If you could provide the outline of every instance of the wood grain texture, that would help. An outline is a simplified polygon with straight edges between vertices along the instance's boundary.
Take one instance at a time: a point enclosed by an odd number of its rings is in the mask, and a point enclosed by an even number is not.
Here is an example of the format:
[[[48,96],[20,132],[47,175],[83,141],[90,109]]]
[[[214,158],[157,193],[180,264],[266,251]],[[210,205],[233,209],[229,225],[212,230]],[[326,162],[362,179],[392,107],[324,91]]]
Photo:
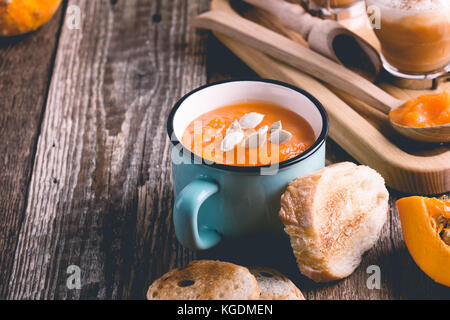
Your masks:
[[[63,6],[50,22],[38,31],[25,36],[10,38],[0,38],[0,184],[0,300],[6,296],[14,255],[14,251],[17,245],[18,235],[22,224],[37,141],[41,120],[45,106],[56,46],[60,28]]]
[[[171,220],[172,192],[170,162],[170,144],[165,129],[168,113],[178,98],[206,81],[204,46],[204,38],[187,29],[187,19],[206,9],[207,1],[164,0],[102,1],[72,0],[69,5],[78,5],[83,13],[81,31],[63,28],[56,59],[42,131],[38,145],[24,223],[20,233],[7,297],[11,299],[111,299],[144,298],[146,289],[152,279],[173,267],[181,265],[193,258],[193,254],[181,248],[175,239]],[[82,290],[68,290],[66,286],[67,268],[71,265],[81,266]]]

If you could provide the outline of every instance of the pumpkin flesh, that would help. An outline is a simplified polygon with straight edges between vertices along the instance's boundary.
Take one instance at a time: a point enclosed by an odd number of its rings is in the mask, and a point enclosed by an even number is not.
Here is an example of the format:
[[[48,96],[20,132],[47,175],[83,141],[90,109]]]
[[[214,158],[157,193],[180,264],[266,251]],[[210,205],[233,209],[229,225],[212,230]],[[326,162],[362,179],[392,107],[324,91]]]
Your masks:
[[[27,33],[37,29],[50,20],[60,5],[62,0],[0,0],[0,36],[15,36]]]
[[[412,257],[416,263],[430,278],[439,283],[446,286],[450,286],[450,242],[446,232],[450,232],[450,200],[420,197],[411,197],[398,200],[397,205],[400,217],[404,239],[407,247]]]

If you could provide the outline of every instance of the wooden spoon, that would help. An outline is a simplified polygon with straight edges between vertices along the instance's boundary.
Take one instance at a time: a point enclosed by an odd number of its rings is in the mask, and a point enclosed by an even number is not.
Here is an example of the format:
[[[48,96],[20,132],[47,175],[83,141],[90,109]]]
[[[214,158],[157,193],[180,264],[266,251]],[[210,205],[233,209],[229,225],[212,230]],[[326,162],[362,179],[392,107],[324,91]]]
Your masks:
[[[218,32],[243,43],[290,65],[347,93],[362,101],[386,114],[395,109],[404,105],[406,101],[395,98],[369,81],[341,65],[299,44],[268,29],[239,16],[221,11],[209,11],[191,20],[191,26]],[[438,126],[421,128],[415,128],[399,125],[391,121],[393,128],[402,135],[415,140],[427,142],[450,142],[450,124]]]
[[[312,16],[308,13],[299,5],[290,3],[283,0],[242,0],[245,2],[268,12],[280,20],[282,24],[300,34],[308,43],[310,48],[336,62],[343,64],[348,68],[365,77],[371,81],[375,81],[382,70],[382,62],[378,51],[365,40],[358,35],[337,22],[332,20],[325,20]]]

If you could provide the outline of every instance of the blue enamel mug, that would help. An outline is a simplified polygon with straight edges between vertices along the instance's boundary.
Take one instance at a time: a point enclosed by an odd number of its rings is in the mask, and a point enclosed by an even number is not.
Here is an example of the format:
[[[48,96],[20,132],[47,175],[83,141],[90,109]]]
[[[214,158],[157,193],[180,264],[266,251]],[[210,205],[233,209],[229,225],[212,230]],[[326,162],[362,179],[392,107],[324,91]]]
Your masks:
[[[181,244],[189,249],[198,250],[208,249],[218,244],[223,237],[234,238],[264,233],[277,233],[282,231],[282,224],[278,217],[281,196],[289,183],[298,177],[306,175],[325,167],[325,144],[328,133],[329,123],[327,113],[318,100],[303,90],[288,84],[272,80],[236,80],[216,83],[204,86],[187,94],[175,105],[168,119],[168,133],[173,145],[171,156],[175,198],[173,218],[176,235]],[[275,104],[295,112],[306,120],[312,127],[316,137],[315,143],[303,153],[286,161],[266,166],[243,167],[209,162],[192,153],[180,143],[184,132],[190,123],[203,114],[217,108],[246,101],[261,101]]]

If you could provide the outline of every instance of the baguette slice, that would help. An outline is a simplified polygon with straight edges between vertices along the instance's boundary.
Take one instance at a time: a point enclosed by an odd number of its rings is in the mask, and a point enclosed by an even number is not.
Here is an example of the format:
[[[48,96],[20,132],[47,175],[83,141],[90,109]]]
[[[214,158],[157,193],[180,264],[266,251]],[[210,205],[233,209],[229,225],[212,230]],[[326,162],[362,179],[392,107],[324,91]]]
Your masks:
[[[326,282],[341,279],[350,275],[360,264],[363,253],[371,248],[378,239],[382,228],[387,218],[388,202],[389,195],[384,184],[384,179],[375,171],[368,167],[346,162],[327,167],[319,171],[304,177],[300,177],[289,185],[281,200],[281,209],[279,215],[285,226],[285,231],[290,237],[291,244],[300,270],[303,274],[317,282]]]
[[[175,269],[170,271],[155,281],[148,289],[147,296],[147,300],[255,300],[259,299],[260,293],[256,279],[247,268],[233,264],[219,261],[201,260],[193,261],[183,268]]]
[[[249,269],[251,273],[255,276],[261,293],[259,300],[306,300],[301,292],[295,285],[292,281],[279,272],[275,270],[266,268],[255,268],[257,267]]]

